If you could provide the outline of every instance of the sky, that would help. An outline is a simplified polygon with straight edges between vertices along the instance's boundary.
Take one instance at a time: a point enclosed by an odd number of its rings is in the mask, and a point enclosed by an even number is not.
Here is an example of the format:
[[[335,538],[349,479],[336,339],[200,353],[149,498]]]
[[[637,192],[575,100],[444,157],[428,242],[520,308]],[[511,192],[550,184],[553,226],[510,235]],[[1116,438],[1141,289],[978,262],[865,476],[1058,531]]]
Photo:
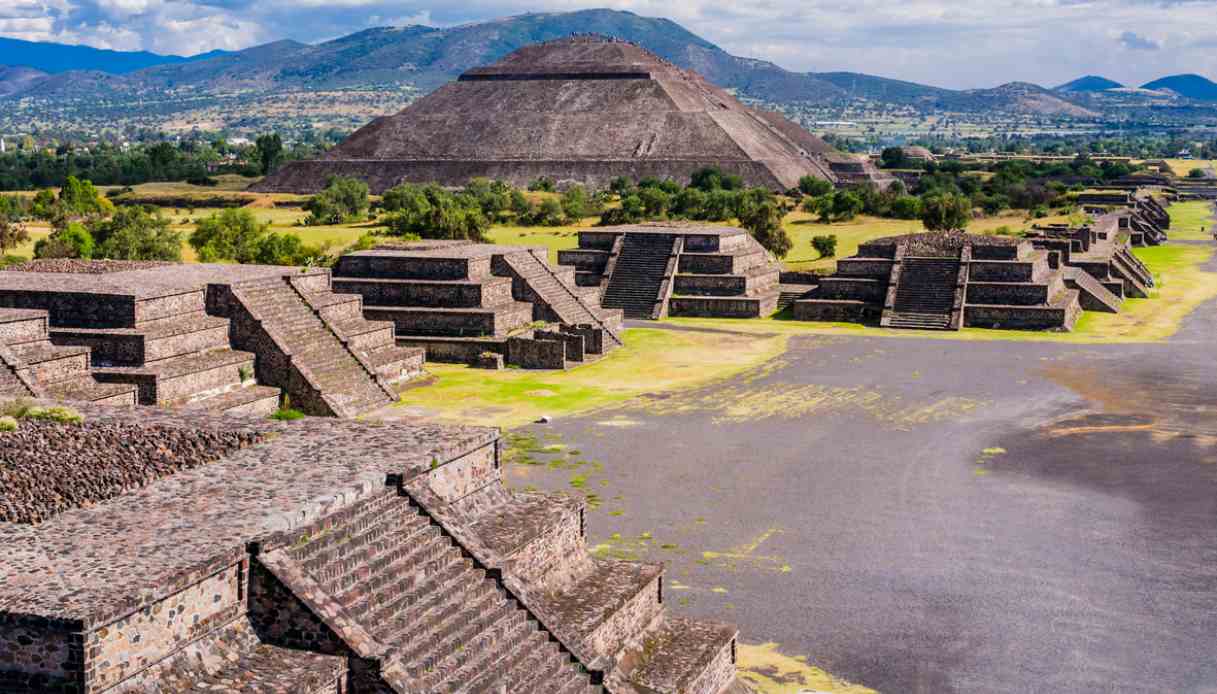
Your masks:
[[[736,55],[770,60],[788,69],[802,71],[855,71],[953,88],[989,87],[1016,80],[1053,86],[1086,74],[1102,75],[1133,86],[1170,74],[1195,72],[1217,80],[1217,0],[713,0],[573,0],[291,0],[0,0],[0,35],[29,40],[52,41],[116,49],[192,55],[214,49],[237,49],[284,38],[314,43],[373,26],[416,24],[447,26],[530,12],[557,11],[604,7],[669,18]]]

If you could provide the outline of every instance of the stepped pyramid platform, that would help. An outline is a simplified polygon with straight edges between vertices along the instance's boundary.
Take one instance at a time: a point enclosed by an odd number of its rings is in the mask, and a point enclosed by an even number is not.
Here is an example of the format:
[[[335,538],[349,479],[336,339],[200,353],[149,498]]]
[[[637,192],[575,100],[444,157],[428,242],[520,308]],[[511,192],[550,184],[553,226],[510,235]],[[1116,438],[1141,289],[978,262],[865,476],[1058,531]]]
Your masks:
[[[422,352],[397,347],[390,326],[364,321],[359,298],[330,293],[327,270],[258,266],[190,264],[142,264],[75,261],[32,262],[0,274],[0,307],[43,310],[49,321],[47,336],[58,352],[79,351],[92,378],[115,388],[135,387],[139,404],[239,414],[270,414],[279,407],[281,393],[289,394],[293,406],[315,415],[354,416],[396,401],[396,386],[422,373]],[[45,396],[88,400],[84,393],[51,391]]]
[[[6,691],[95,693],[241,691],[359,694],[365,692],[466,692],[718,694],[748,690],[735,676],[735,629],[729,625],[671,618],[663,611],[662,566],[593,560],[585,551],[581,499],[514,493],[502,487],[497,429],[470,427],[378,425],[335,419],[311,421],[309,426],[238,416],[218,417],[81,405],[81,425],[22,420],[17,433],[27,445],[10,464],[9,483],[0,489],[0,538],[8,558],[0,567],[0,686]],[[89,470],[37,452],[71,447],[89,453]]]
[[[869,164],[849,158],[780,114],[750,108],[694,71],[683,70],[636,45],[606,37],[576,36],[523,47],[491,65],[474,68],[394,115],[376,119],[317,160],[290,162],[252,188],[266,192],[315,193],[334,175],[359,177],[377,194],[403,181],[463,187],[474,176],[504,180],[520,188],[543,175],[563,186],[576,183],[602,190],[618,175],[634,180],[649,176],[686,182],[696,170],[711,166],[741,177],[746,184],[783,192],[797,186],[800,178],[808,175],[835,182],[839,175],[851,182],[871,181],[884,186],[892,180]]]
[[[858,255],[838,261],[836,274],[822,278],[814,291],[793,303],[793,315],[797,320],[860,322],[877,322],[884,327],[955,330],[966,327],[1049,330],[1070,330],[1083,309],[1117,311],[1121,300],[1084,272],[1068,272],[1056,252],[1038,248],[1029,240],[951,232],[935,232],[883,238],[860,245]]]
[[[334,292],[362,297],[364,317],[394,325],[398,345],[426,350],[428,360],[474,364],[485,353],[502,354],[507,363],[528,368],[564,368],[591,361],[620,345],[623,319],[620,312],[602,309],[594,299],[595,290],[577,287],[573,270],[549,265],[545,249],[451,241],[433,241],[391,246],[344,255],[334,267]]]
[[[83,401],[122,406],[134,406],[136,402],[136,388],[131,385],[99,382],[90,371],[90,348],[82,346],[59,346],[51,343],[49,332],[47,312],[38,310],[0,308],[0,396],[34,397],[70,401]]]
[[[1054,254],[1054,262],[1071,273],[1075,277],[1086,273],[1119,300],[1127,297],[1147,298],[1154,284],[1153,275],[1132,252],[1133,230],[1124,226],[1124,221],[1129,218],[1120,213],[1110,213],[1099,218],[1089,225],[1073,228],[1063,225],[1034,226],[1027,237],[1036,248],[1047,250]]]
[[[657,223],[580,230],[578,249],[559,251],[559,264],[573,268],[577,285],[598,290],[602,307],[622,310],[627,318],[655,320],[668,316],[692,316],[745,318],[769,316],[778,309],[780,264],[743,229],[677,222]]]

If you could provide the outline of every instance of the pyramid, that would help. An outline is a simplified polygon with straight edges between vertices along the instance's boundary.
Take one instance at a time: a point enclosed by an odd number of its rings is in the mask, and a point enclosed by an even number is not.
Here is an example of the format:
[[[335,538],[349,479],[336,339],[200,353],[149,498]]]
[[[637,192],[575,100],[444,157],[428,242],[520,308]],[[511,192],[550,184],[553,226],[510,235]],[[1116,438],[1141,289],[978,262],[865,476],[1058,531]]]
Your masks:
[[[778,114],[749,108],[693,71],[684,70],[631,43],[598,36],[575,36],[521,48],[493,65],[470,69],[454,81],[393,115],[370,122],[320,159],[290,163],[255,187],[263,192],[317,192],[331,175],[355,176],[366,181],[375,194],[404,181],[459,186],[476,176],[501,179],[521,187],[543,175],[563,184],[576,183],[601,188],[618,175],[633,179],[649,176],[687,181],[693,172],[708,165],[742,177],[747,184],[778,190],[792,189],[805,174],[836,182],[833,164],[843,157],[829,145]]]

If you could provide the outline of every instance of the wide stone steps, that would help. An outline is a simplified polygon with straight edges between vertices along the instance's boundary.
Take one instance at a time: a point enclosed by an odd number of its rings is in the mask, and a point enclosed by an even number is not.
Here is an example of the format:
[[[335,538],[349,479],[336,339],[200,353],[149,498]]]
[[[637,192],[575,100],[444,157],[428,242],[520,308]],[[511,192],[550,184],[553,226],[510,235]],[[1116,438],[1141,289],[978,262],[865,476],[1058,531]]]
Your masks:
[[[674,241],[637,240],[628,234],[623,241],[616,265],[602,300],[602,306],[622,309],[629,318],[651,318],[663,281]]]
[[[134,367],[96,367],[93,372],[97,380],[109,383],[124,383],[136,385],[139,390],[139,403],[149,405],[182,405],[238,387],[242,381],[242,373],[253,374],[255,357],[252,353],[224,349],[176,357]]]
[[[187,404],[183,409],[187,411],[196,411],[217,414],[229,414],[247,416],[268,416],[278,411],[281,394],[280,389],[268,386],[251,385],[234,389],[217,395]]]
[[[887,323],[887,327],[900,328],[944,330],[951,328],[951,318],[950,314],[903,312],[893,312],[890,316]]]
[[[542,300],[546,302],[563,323],[572,325],[585,324],[600,324],[614,341],[621,345],[620,336],[606,324],[594,308],[586,303],[582,295],[572,283],[562,281],[545,262],[530,253],[517,253],[504,256],[507,262]]]
[[[260,317],[264,328],[284,343],[284,348],[290,353],[292,362],[309,375],[313,386],[333,401],[338,402],[348,415],[365,411],[390,403],[391,399],[372,375],[330,328],[300,293],[285,281],[240,287],[237,296],[245,307]],[[346,301],[328,301],[324,295],[313,294],[329,307],[352,302]]]

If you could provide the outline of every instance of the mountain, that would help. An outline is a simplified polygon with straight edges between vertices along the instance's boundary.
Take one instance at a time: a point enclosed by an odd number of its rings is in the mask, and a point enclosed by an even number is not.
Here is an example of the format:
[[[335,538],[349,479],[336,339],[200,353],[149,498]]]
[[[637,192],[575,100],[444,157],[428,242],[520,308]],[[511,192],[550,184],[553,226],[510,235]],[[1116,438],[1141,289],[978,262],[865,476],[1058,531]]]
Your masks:
[[[1199,75],[1191,74],[1184,74],[1166,77],[1143,85],[1142,89],[1159,91],[1168,90],[1183,97],[1199,101],[1217,101],[1217,83]]]
[[[1071,93],[1083,93],[1107,91],[1107,90],[1123,88],[1122,84],[1101,76],[1088,75],[1064,84],[1057,86],[1053,91]]]
[[[1064,116],[1084,118],[1100,116],[1098,112],[1086,108],[1064,98],[1060,94],[1031,83],[1013,82],[993,88],[963,91],[960,101],[960,110],[969,111],[982,111],[988,109],[1016,113],[1022,113],[1052,116]]]
[[[142,127],[171,121],[177,127],[192,127],[189,123],[244,123],[246,128],[263,127],[291,118],[280,97],[289,94],[293,108],[305,108],[304,100],[330,99],[293,123],[361,124],[372,115],[399,109],[409,98],[435,89],[472,67],[490,64],[522,46],[581,33],[597,33],[632,41],[682,68],[692,69],[739,96],[790,108],[893,105],[937,112],[1010,112],[1040,115],[1090,117],[1095,114],[1068,96],[1031,85],[1005,85],[992,90],[957,91],[864,74],[844,72],[804,73],[787,70],[771,62],[735,56],[669,20],[604,9],[529,14],[447,28],[416,26],[373,28],[315,45],[281,41],[240,51],[188,59],[159,56],[163,63],[113,76],[104,70],[68,71],[28,83],[7,98],[35,98],[44,112],[84,130],[93,126],[88,117],[110,128],[115,119],[139,120]],[[363,98],[362,111],[352,110],[351,99]],[[0,100],[0,125],[4,125],[5,111]]]
[[[115,74],[123,74],[166,63],[181,63],[198,59],[206,59],[225,54],[222,50],[190,57],[164,55],[143,51],[135,52],[117,51],[80,45],[72,45],[44,42],[33,42],[16,39],[0,37],[0,65],[20,65],[53,74],[75,70],[97,71]]]
[[[47,73],[29,67],[0,65],[0,97],[26,90],[34,83],[46,77]]]

